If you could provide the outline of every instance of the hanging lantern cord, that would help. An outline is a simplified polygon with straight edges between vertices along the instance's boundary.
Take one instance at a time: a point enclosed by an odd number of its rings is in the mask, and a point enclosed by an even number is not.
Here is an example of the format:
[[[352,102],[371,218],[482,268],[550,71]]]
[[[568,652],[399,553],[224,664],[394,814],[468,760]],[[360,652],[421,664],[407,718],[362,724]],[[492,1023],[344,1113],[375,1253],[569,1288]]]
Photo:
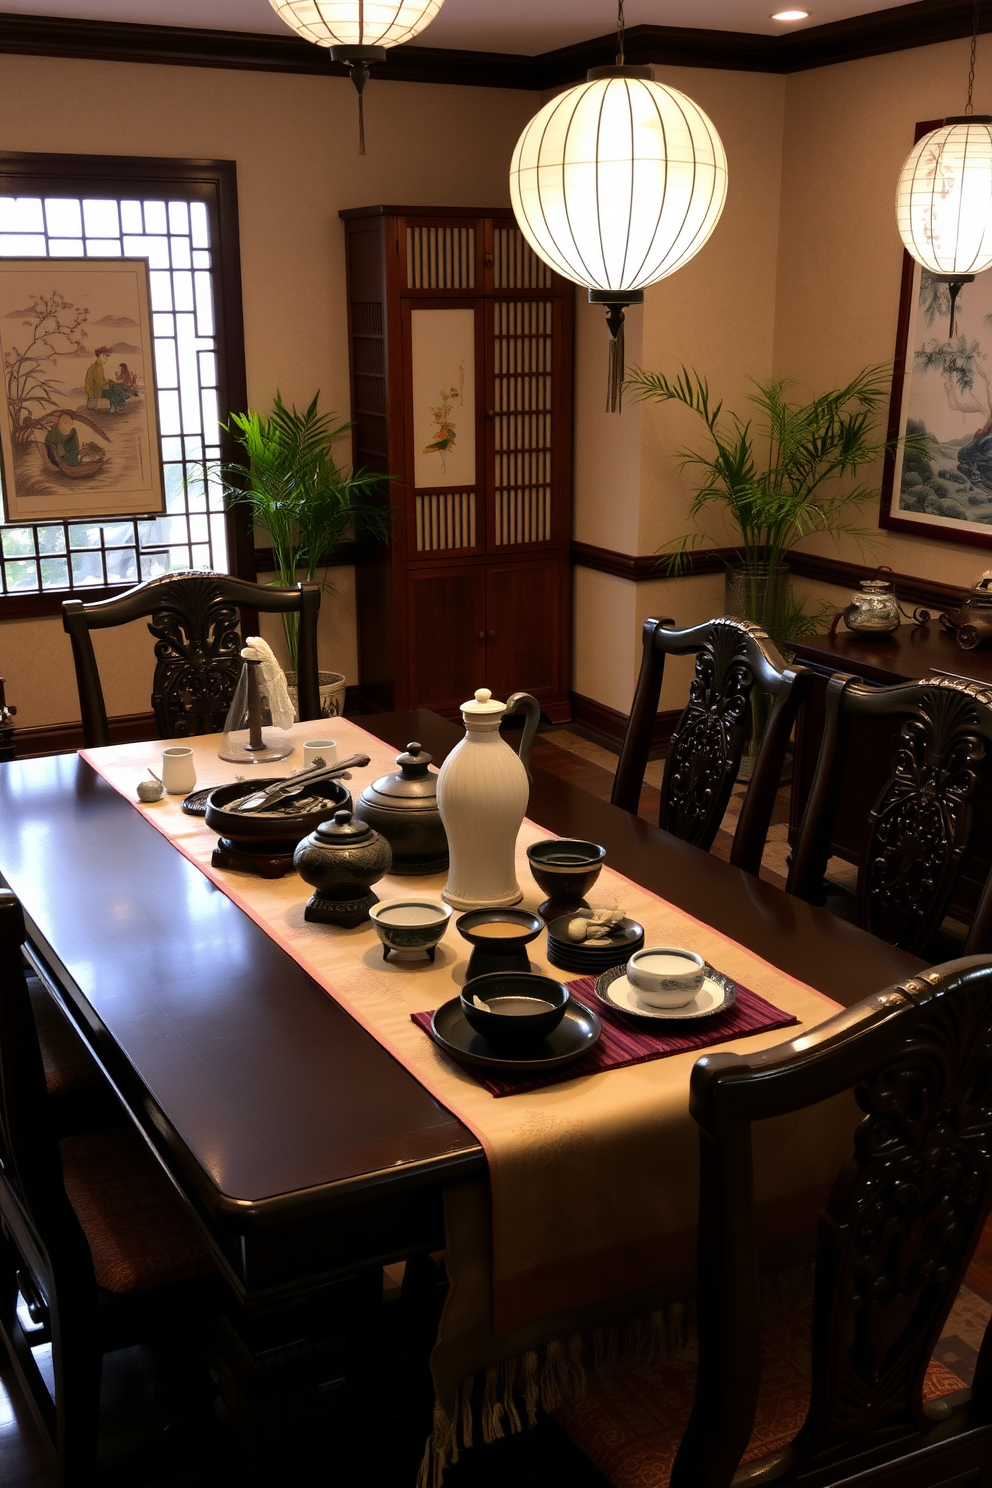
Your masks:
[[[973,93],[975,74],[977,39],[979,19],[979,0],[974,0],[973,11],[973,28],[970,52],[970,63],[967,100],[965,114],[970,116],[973,112]]]
[[[618,0],[617,52],[616,61],[618,66],[623,66],[625,62],[625,37],[624,0]]]
[[[330,48],[330,60],[343,64],[349,73],[358,96],[359,144],[359,155],[364,156],[366,152],[364,120],[364,89],[370,75],[370,64],[385,62],[387,56],[386,49],[382,47],[366,47],[334,46]]]

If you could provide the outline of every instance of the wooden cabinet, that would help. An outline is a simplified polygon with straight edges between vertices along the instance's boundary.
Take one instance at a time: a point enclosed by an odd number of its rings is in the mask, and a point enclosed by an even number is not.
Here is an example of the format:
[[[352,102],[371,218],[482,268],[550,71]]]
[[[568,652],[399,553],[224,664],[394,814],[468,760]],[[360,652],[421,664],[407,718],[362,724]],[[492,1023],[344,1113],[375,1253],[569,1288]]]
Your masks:
[[[529,249],[509,210],[379,207],[342,211],[346,231],[355,465],[393,475],[394,522],[389,550],[371,544],[360,547],[356,572],[361,694],[380,708],[430,707],[450,715],[480,685],[503,697],[516,690],[532,691],[553,721],[568,720],[569,564],[571,493],[573,285],[552,273]]]

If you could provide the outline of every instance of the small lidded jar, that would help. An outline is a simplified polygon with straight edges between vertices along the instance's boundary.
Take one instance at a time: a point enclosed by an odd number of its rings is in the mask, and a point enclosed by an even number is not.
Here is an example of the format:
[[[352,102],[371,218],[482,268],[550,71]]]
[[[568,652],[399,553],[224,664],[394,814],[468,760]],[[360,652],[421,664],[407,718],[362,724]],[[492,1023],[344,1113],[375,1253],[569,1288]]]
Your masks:
[[[856,633],[890,633],[900,626],[900,611],[898,601],[893,589],[891,578],[880,577],[885,568],[877,570],[873,578],[860,581],[859,593],[853,595],[843,613],[845,628]]]
[[[355,820],[366,822],[388,840],[393,852],[393,873],[407,875],[428,874],[445,871],[449,864],[447,838],[437,805],[436,776],[429,769],[433,757],[417,742],[411,742],[397,760],[399,771],[380,777],[364,789],[355,808]]]
[[[356,926],[369,919],[369,910],[379,899],[370,887],[391,869],[392,855],[389,843],[366,823],[353,821],[351,811],[339,810],[300,843],[294,852],[294,864],[303,879],[316,889],[305,909],[305,920],[348,927]]]

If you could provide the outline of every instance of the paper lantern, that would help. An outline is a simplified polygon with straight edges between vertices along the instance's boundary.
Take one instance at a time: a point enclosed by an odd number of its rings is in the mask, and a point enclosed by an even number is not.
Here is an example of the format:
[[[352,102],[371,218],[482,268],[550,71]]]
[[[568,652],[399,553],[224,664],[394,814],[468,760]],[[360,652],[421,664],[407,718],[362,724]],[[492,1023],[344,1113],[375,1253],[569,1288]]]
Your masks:
[[[918,141],[901,170],[896,195],[897,224],[907,252],[937,279],[951,286],[951,336],[954,330],[954,306],[960,287],[992,265],[992,116],[966,115],[946,118],[943,124]]]
[[[329,48],[332,60],[343,64],[348,68],[359,96],[359,152],[365,155],[363,95],[371,64],[384,62],[388,48],[411,41],[435,18],[444,0],[270,0],[273,10],[298,34],[316,45]]]
[[[560,274],[588,288],[590,301],[606,304],[612,337],[609,408],[618,408],[622,372],[622,331],[625,306],[642,301],[644,287],[671,275],[697,254],[709,238],[722,214],[727,188],[727,164],[720,136],[703,110],[682,92],[654,81],[651,68],[617,66],[592,70],[586,81],[549,101],[526,126],[515,147],[510,170],[511,201],[519,227],[536,253]]]

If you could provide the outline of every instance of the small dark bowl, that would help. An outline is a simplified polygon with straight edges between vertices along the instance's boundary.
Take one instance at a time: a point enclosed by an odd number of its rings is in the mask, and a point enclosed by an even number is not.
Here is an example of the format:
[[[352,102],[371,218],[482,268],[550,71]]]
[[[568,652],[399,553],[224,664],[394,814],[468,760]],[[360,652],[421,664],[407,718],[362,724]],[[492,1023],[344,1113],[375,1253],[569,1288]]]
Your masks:
[[[598,878],[606,856],[605,848],[592,842],[566,839],[548,839],[532,844],[526,851],[531,872],[538,885],[549,897],[540,908],[541,915],[547,920],[556,918],[569,907],[584,907],[584,896],[592,887]]]
[[[489,954],[499,954],[520,950],[534,939],[545,927],[543,921],[537,916],[527,911],[511,909],[474,910],[463,914],[456,920],[456,928],[469,943]],[[477,932],[479,926],[497,923],[518,927],[519,934],[495,936]]]
[[[548,977],[518,972],[498,972],[478,977],[467,983],[459,995],[464,1015],[470,1026],[494,1044],[516,1044],[543,1039],[554,1030],[563,1019],[570,996],[564,985]],[[473,1000],[475,996],[490,1004],[513,998],[514,1002],[532,1001],[536,1009],[532,1012],[501,1013],[486,1011],[475,1006]]]

